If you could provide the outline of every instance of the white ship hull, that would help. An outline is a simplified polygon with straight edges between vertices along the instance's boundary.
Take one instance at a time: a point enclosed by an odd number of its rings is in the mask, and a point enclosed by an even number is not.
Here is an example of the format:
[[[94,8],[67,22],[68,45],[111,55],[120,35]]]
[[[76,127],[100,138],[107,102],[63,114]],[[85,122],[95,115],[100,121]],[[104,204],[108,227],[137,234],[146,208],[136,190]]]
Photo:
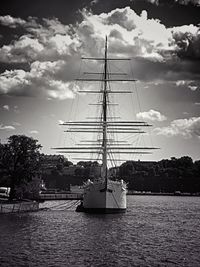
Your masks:
[[[83,205],[83,209],[85,212],[98,213],[114,213],[125,212],[126,210],[126,184],[123,180],[119,181],[116,181],[108,180],[107,190],[105,184],[105,182],[101,180],[97,180],[93,182],[89,180],[88,181],[84,186]]]

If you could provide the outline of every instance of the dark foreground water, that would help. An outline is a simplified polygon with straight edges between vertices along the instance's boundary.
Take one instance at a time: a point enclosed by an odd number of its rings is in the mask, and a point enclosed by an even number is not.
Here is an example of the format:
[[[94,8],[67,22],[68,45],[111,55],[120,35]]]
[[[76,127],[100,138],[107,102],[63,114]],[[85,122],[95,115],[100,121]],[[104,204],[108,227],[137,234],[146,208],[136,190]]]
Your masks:
[[[0,215],[0,266],[4,267],[33,266],[56,266],[60,267],[65,266],[107,266],[109,267],[124,266],[192,266],[196,267],[200,266],[200,197],[144,196],[128,196],[128,209],[126,214],[102,215],[94,215],[74,212],[73,207],[69,210],[64,210],[66,206],[64,201],[51,202],[45,203],[42,205],[51,206],[51,210],[32,213],[5,215]],[[68,206],[73,202],[68,202]]]

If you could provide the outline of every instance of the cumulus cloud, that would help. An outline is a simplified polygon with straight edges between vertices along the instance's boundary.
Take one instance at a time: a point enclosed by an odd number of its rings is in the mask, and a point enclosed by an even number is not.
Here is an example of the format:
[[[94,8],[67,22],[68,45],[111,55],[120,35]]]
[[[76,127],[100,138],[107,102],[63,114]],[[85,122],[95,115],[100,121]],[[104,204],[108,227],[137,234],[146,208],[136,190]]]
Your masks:
[[[176,86],[183,86],[188,82],[184,80],[179,80],[177,81],[176,82]]]
[[[59,73],[62,69],[64,61],[50,62],[42,62],[34,61],[30,67],[30,71],[18,70],[14,70],[6,71],[0,75],[0,87],[3,94],[15,95],[36,96],[44,96],[51,99],[60,99],[73,98],[75,92],[79,90],[78,84],[77,86],[71,81],[67,81],[59,80],[54,78],[57,74],[59,77]]]
[[[0,23],[5,26],[8,26],[12,28],[17,28],[15,27],[22,25],[20,26],[24,26],[26,23],[26,21],[20,18],[13,18],[12,16],[8,15],[4,16],[0,16]]]
[[[10,109],[9,105],[5,105],[4,104],[3,109],[9,111]]]
[[[183,76],[187,81],[193,81],[199,79],[199,67],[196,60],[200,55],[199,49],[200,43],[199,27],[192,25],[187,25],[178,27],[168,28],[157,19],[149,18],[147,11],[143,10],[139,16],[136,12],[129,7],[124,8],[112,10],[111,12],[95,15],[85,9],[81,11],[82,17],[82,21],[73,25],[64,25],[57,19],[44,19],[39,21],[35,18],[29,17],[26,21],[8,16],[1,16],[0,23],[9,27],[20,27],[24,29],[24,33],[17,37],[11,43],[5,44],[0,47],[0,62],[7,64],[26,64],[26,69],[18,68],[11,70],[5,70],[0,75],[0,93],[13,95],[42,96],[50,98],[64,99],[69,97],[73,97],[75,92],[80,89],[71,82],[78,71],[80,64],[80,56],[102,56],[106,34],[109,39],[109,55],[116,57],[126,56],[134,58],[134,63],[136,78],[143,80],[154,80],[158,79],[175,80],[181,81]],[[187,83],[194,89],[196,84]],[[180,81],[176,86],[183,85]],[[143,70],[148,68],[148,72]]]
[[[17,63],[32,62],[36,60],[51,60],[60,59],[66,56],[72,55],[74,51],[78,48],[77,39],[72,37],[73,35],[70,30],[69,26],[61,24],[57,19],[43,19],[42,24],[41,24],[34,18],[29,18],[23,27],[26,33],[15,40],[9,44],[3,45],[0,49],[0,61],[5,62],[12,62]],[[15,21],[15,18],[12,19]],[[17,27],[17,23],[15,26]]]
[[[31,129],[30,134],[37,134],[40,133],[36,130],[32,130]]]
[[[193,91],[194,91],[199,87],[192,85],[194,86],[190,85],[188,86],[190,90],[191,89]]]
[[[182,56],[198,56],[199,54],[199,27],[192,25],[187,25],[178,27],[168,28],[157,19],[149,19],[147,11],[143,10],[139,16],[136,12],[129,7],[124,8],[112,10],[111,12],[95,15],[85,9],[82,12],[83,18],[81,22],[72,26],[64,25],[56,19],[45,19],[40,23],[34,18],[29,18],[27,22],[24,26],[27,34],[22,35],[12,43],[5,45],[0,48],[0,60],[4,62],[31,62],[37,60],[45,60],[66,59],[72,55],[87,54],[91,55],[103,52],[105,35],[109,35],[109,52],[116,55],[120,55],[125,53],[132,56],[139,56],[155,60],[162,61],[178,52]]]
[[[176,45],[177,54],[180,58],[191,59],[195,59],[200,58],[200,52],[199,48],[200,42],[200,28],[191,24],[192,25],[185,25],[171,28],[171,30],[174,42]]]
[[[172,121],[170,125],[166,127],[163,127],[157,128],[154,130],[157,135],[163,135],[168,137],[177,136],[182,136],[185,138],[191,138],[195,136],[200,137],[200,117],[191,117],[193,118],[185,119],[179,119]]]
[[[189,81],[183,80],[179,80],[175,82],[176,86],[186,86],[192,91],[196,91],[198,89],[199,83],[199,82],[192,81],[188,80]]]
[[[13,122],[12,125],[17,126],[21,126],[21,123],[17,122]]]
[[[144,112],[140,112],[136,114],[136,116],[139,120],[140,119],[155,121],[163,121],[167,119],[166,116],[163,115],[158,111],[151,109],[151,110]]]
[[[13,126],[0,124],[0,130],[12,131],[15,130],[15,127]]]
[[[144,9],[140,15],[136,15],[135,11],[128,7],[121,9],[116,9],[108,13],[103,13],[99,15],[94,15],[90,13],[85,10],[83,13],[84,19],[77,29],[80,36],[83,36],[83,38],[89,38],[91,44],[89,47],[90,51],[100,50],[100,47],[103,48],[103,42],[105,35],[109,35],[109,52],[114,54],[115,56],[123,54],[128,55],[132,57],[137,56],[142,56],[148,58],[156,58],[161,61],[163,57],[159,50],[171,51],[171,47],[169,47],[169,42],[171,37],[171,33],[166,29],[164,25],[159,22],[159,20],[153,19],[148,19],[148,14]]]
[[[15,105],[14,107],[7,105],[3,105],[2,108],[7,111],[13,110],[15,113],[19,113],[19,111],[18,106]]]
[[[73,26],[64,25],[56,19],[45,19],[39,24],[36,19],[32,18],[23,26],[28,33],[21,36],[12,43],[2,46],[0,50],[0,60],[4,62],[31,62],[37,60],[48,60],[65,58],[80,53],[92,55],[103,52],[105,35],[109,35],[109,44],[110,52],[116,55],[120,55],[125,53],[132,56],[143,56],[147,58],[154,58],[158,60],[163,60],[164,54],[171,53],[175,48],[173,42],[173,38],[171,30],[167,29],[158,19],[148,19],[147,11],[143,10],[139,16],[135,11],[128,7],[120,9],[116,9],[108,13],[102,13],[98,15],[93,14],[84,9],[82,12],[83,19],[80,23]]]

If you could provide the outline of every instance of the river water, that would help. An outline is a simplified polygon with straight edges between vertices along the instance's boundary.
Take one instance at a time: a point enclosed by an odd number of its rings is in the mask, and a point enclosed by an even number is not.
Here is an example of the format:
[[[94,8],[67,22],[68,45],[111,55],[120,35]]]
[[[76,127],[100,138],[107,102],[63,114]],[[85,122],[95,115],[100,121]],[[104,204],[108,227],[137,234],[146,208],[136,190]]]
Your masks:
[[[128,208],[126,214],[118,214],[96,215],[75,212],[73,207],[67,209],[73,202],[58,201],[54,202],[44,202],[43,206],[51,207],[51,209],[37,212],[20,214],[4,215],[0,215],[0,266],[4,267],[39,266],[50,266],[55,267],[70,266],[74,267],[79,266],[106,266],[110,267],[133,266],[192,266],[196,267],[200,266],[200,197],[150,196],[127,196]]]

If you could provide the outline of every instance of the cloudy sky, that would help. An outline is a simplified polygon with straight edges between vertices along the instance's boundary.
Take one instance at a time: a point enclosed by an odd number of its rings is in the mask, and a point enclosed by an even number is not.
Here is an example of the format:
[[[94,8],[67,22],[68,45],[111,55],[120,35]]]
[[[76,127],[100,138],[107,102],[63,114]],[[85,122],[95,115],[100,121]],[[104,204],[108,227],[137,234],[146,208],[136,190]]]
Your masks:
[[[90,109],[85,109],[85,104],[94,100],[87,95],[80,96],[78,91],[82,89],[94,89],[89,83],[82,84],[72,81],[79,76],[84,66],[88,72],[100,66],[95,62],[90,65],[81,62],[81,56],[101,56],[103,51],[105,35],[109,36],[108,50],[110,57],[127,57],[131,59],[128,67],[137,81],[135,85],[120,84],[120,89],[127,88],[133,89],[132,99],[118,98],[122,103],[120,111],[130,119],[144,120],[153,125],[150,136],[146,133],[143,142],[149,143],[145,139],[161,149],[150,156],[143,156],[142,160],[158,160],[163,158],[178,157],[186,155],[190,156],[195,160],[200,159],[200,25],[200,0],[83,0],[66,1],[62,0],[37,0],[33,1],[21,0],[1,0],[0,20],[0,137],[3,143],[11,134],[24,134],[37,138],[42,145],[44,153],[52,153],[51,147],[65,144],[63,131],[58,122],[71,120],[75,116],[77,120],[85,118],[84,109],[87,116],[94,112]],[[124,65],[113,66],[119,70],[124,70]]]

